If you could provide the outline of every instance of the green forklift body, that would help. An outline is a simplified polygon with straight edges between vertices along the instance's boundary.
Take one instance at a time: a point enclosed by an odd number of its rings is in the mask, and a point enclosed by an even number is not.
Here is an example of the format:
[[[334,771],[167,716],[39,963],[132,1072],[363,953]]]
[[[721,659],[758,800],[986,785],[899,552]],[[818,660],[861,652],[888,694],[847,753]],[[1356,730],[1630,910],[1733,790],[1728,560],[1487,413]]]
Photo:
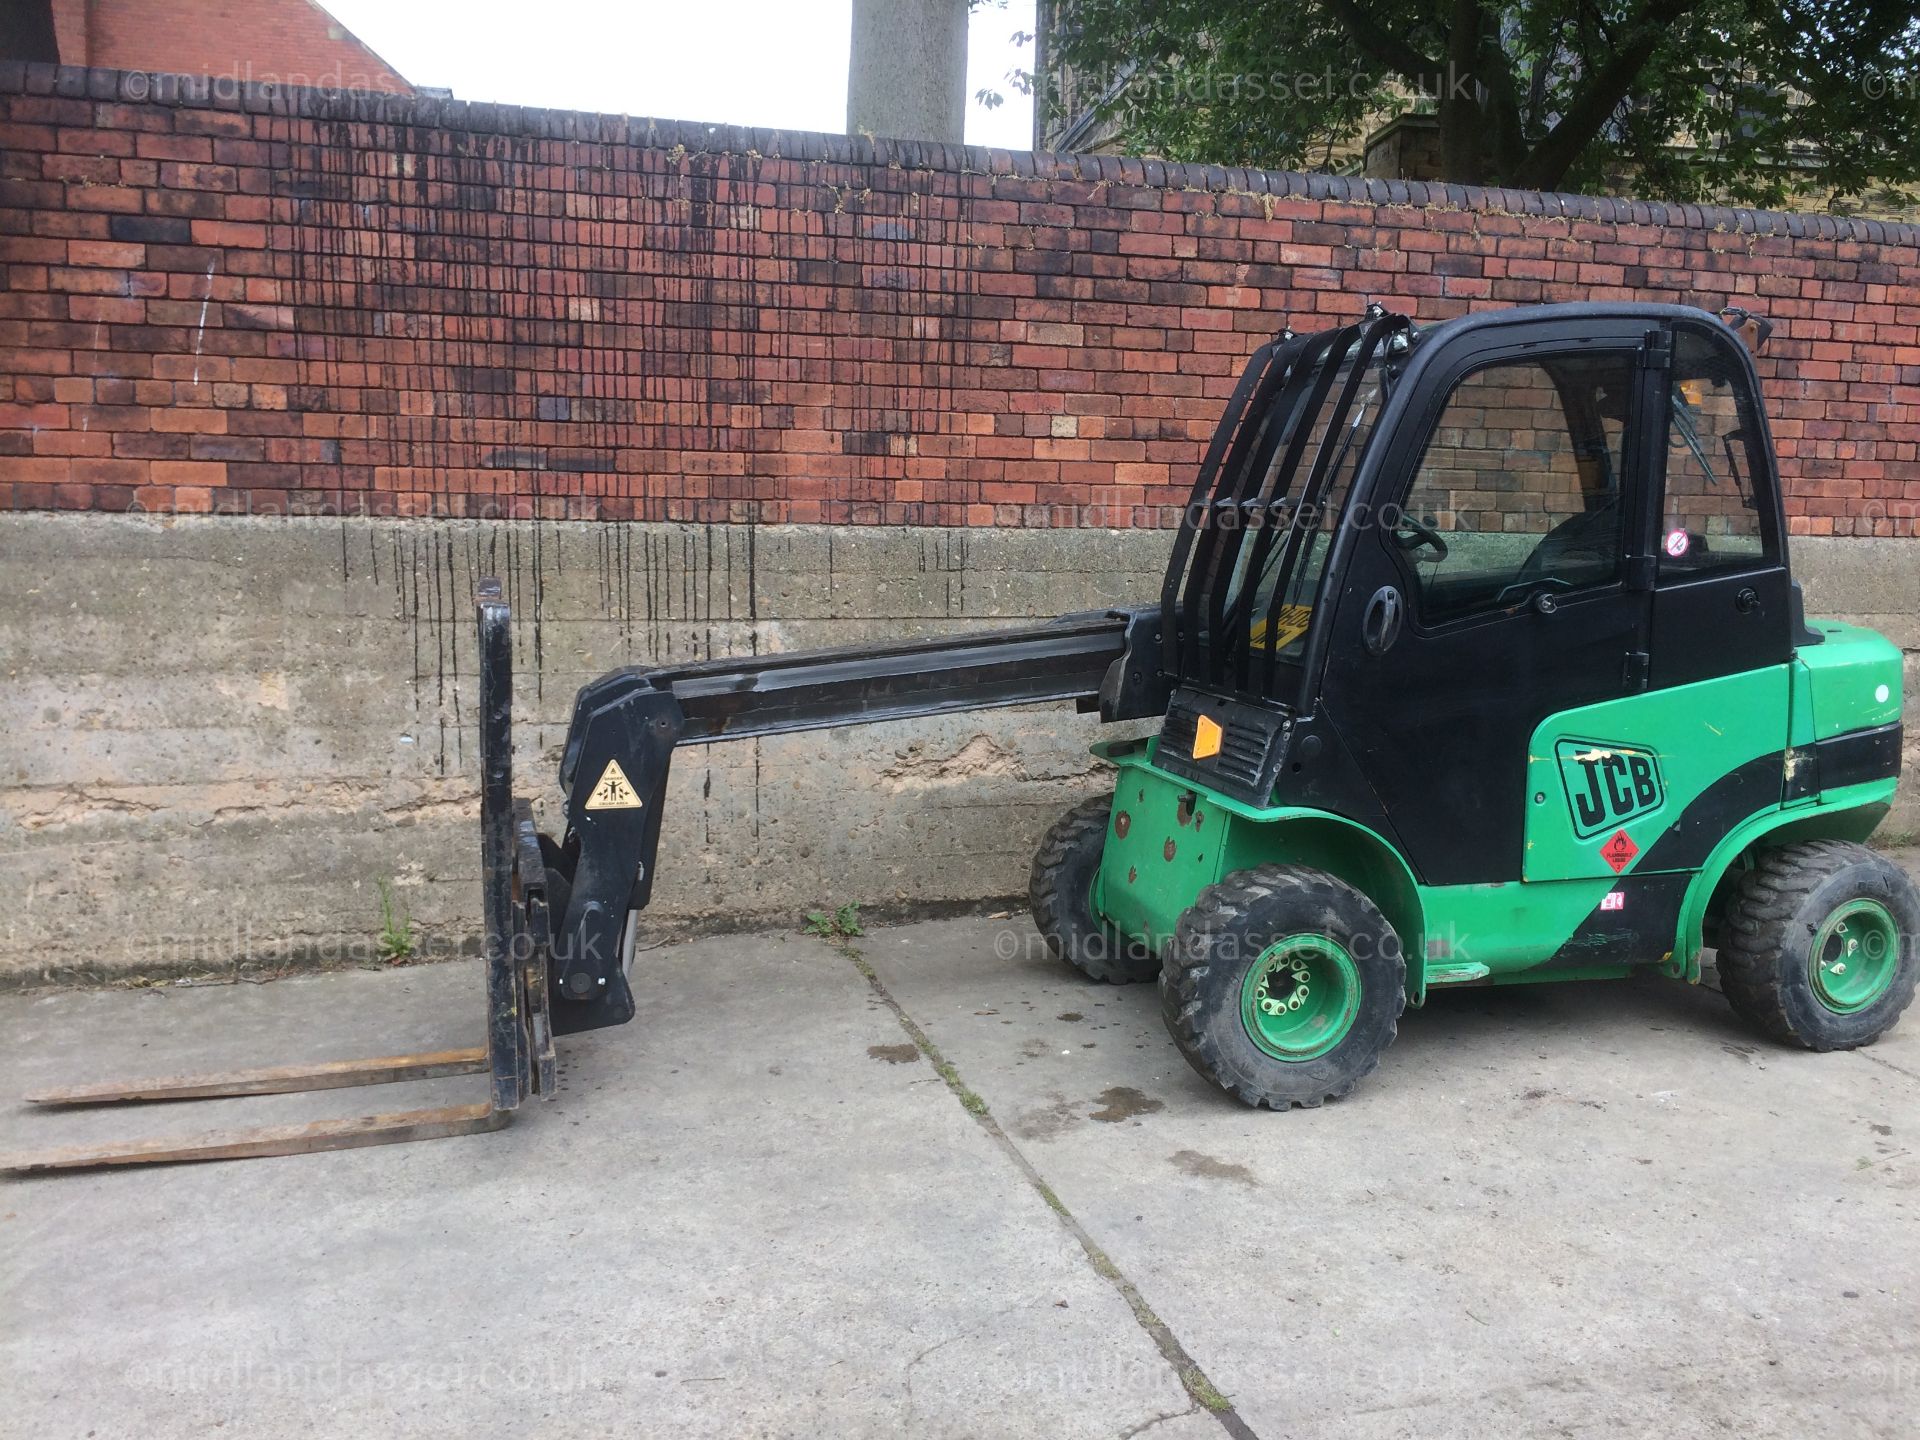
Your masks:
[[[1119,769],[1094,905],[1115,929],[1164,950],[1202,888],[1251,865],[1288,864],[1329,871],[1369,896],[1401,937],[1414,1002],[1432,985],[1619,976],[1643,966],[1697,979],[1702,938],[1726,879],[1760,844],[1823,837],[1865,839],[1891,804],[1901,760],[1901,653],[1879,634],[1830,621],[1807,626],[1790,572],[1778,475],[1752,360],[1734,332],[1713,316],[1678,306],[1578,305],[1470,316],[1421,332],[1394,315],[1314,336],[1283,336],[1250,362],[1198,478],[1161,595],[1162,668],[1174,689],[1157,738],[1095,747]]]
[[[1252,806],[1157,766],[1158,739],[1100,744],[1093,752],[1116,766],[1115,795],[1093,907],[1118,930],[1161,950],[1173,943],[1180,916],[1206,887],[1235,871],[1263,864],[1300,865],[1334,874],[1371,898],[1393,926],[1407,955],[1409,1001],[1420,1005],[1429,985],[1618,978],[1643,965],[1697,982],[1703,921],[1719,883],[1757,842],[1822,838],[1865,839],[1888,809],[1896,783],[1891,777],[1841,783],[1786,800],[1789,765],[1814,765],[1812,746],[1780,746],[1759,754],[1723,733],[1702,744],[1689,734],[1646,750],[1659,769],[1662,804],[1619,827],[1642,837],[1632,857],[1588,864],[1593,847],[1567,843],[1573,805],[1564,786],[1527,796],[1530,809],[1562,811],[1551,827],[1562,865],[1543,865],[1521,881],[1423,886],[1391,841],[1347,817],[1303,806]],[[1744,687],[1784,735],[1787,710],[1775,700],[1787,677],[1758,671]],[[1591,716],[1571,711],[1542,724],[1543,732],[1574,727]],[[1771,797],[1737,815],[1728,810],[1768,788],[1754,779],[1771,778]],[[1682,729],[1703,723],[1679,699]],[[1669,866],[1682,847],[1694,864]],[[1745,726],[1748,739],[1763,738],[1759,726]],[[1632,798],[1631,777],[1617,786]]]

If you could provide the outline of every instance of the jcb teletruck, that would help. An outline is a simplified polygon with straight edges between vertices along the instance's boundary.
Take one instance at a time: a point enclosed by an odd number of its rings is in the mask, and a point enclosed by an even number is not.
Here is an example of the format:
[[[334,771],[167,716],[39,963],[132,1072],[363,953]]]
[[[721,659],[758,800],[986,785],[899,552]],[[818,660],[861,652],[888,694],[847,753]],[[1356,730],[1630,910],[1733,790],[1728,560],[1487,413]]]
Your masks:
[[[1788,565],[1780,484],[1752,361],[1735,327],[1701,309],[1580,303],[1473,315],[1424,329],[1375,307],[1356,325],[1276,338],[1251,356],[1202,461],[1156,604],[986,635],[611,672],[579,692],[561,767],[567,825],[549,838],[511,797],[507,617],[496,586],[481,596],[489,1044],[473,1051],[326,1066],[316,1083],[367,1083],[467,1067],[493,1075],[490,1103],[269,1131],[18,1157],[34,1167],[267,1153],[484,1129],[551,1080],[553,1036],[633,1019],[627,969],[655,873],[669,763],[676,745],[1067,698],[1109,722],[1164,716],[1157,737],[1094,746],[1115,769],[1114,791],[1073,808],[1045,836],[1031,869],[1032,914],[1051,948],[1094,981],[1155,981],[1174,1043],[1202,1075],[1246,1103],[1284,1109],[1342,1096],[1376,1066],[1404,1010],[1437,986],[1619,977],[1647,968],[1695,982],[1708,945],[1735,1011],[1773,1038],[1819,1050],[1865,1045],[1892,1025],[1915,994],[1920,893],[1901,870],[1863,845],[1894,797],[1902,750],[1900,652],[1876,632],[1805,617]],[[42,1100],[145,1098],[306,1088],[317,1073],[296,1068],[56,1091]]]

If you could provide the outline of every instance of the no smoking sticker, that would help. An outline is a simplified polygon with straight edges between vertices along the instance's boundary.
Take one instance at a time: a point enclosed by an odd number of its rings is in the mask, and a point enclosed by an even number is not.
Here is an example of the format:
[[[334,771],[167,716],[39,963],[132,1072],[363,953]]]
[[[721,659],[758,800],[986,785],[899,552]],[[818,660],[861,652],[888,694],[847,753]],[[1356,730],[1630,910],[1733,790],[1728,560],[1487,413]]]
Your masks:
[[[1684,556],[1688,551],[1690,544],[1689,534],[1683,527],[1668,532],[1664,538],[1663,545],[1666,554],[1670,557],[1678,558]]]

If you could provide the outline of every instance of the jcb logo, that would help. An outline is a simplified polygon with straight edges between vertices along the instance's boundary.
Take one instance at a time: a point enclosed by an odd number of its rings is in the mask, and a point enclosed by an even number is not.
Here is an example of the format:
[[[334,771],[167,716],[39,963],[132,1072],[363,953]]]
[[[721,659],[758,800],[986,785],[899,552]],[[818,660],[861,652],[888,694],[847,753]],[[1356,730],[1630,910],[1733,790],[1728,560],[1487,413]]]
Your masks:
[[[1665,802],[1664,784],[1655,753],[1647,748],[1601,741],[1561,739],[1555,750],[1576,838],[1585,839],[1656,810]]]

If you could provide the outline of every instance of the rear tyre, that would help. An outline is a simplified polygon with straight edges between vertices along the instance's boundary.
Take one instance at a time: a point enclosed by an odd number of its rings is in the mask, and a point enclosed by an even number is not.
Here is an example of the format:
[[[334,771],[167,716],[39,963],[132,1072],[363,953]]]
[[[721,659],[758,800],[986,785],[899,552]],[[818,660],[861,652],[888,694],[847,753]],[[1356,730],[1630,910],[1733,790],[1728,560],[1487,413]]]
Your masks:
[[[1864,845],[1825,839],[1765,850],[1737,881],[1727,905],[1717,962],[1723,990],[1736,1014],[1766,1034],[1819,1052],[1870,1044],[1894,1024],[1913,999],[1920,974],[1920,891],[1901,869]]]
[[[1405,1001],[1405,964],[1396,932],[1368,897],[1333,875],[1304,867],[1264,866],[1238,872],[1207,888],[1182,916],[1160,983],[1163,1017],[1178,1048],[1197,1072],[1248,1105],[1284,1110],[1343,1097],[1375,1067],[1395,1035]]]
[[[1045,834],[1031,864],[1029,895],[1032,918],[1051,951],[1089,979],[1111,984],[1138,983],[1154,979],[1159,974],[1159,958],[1142,942],[1120,934],[1097,914],[1091,902],[1108,831],[1111,795],[1087,800],[1065,813]]]

